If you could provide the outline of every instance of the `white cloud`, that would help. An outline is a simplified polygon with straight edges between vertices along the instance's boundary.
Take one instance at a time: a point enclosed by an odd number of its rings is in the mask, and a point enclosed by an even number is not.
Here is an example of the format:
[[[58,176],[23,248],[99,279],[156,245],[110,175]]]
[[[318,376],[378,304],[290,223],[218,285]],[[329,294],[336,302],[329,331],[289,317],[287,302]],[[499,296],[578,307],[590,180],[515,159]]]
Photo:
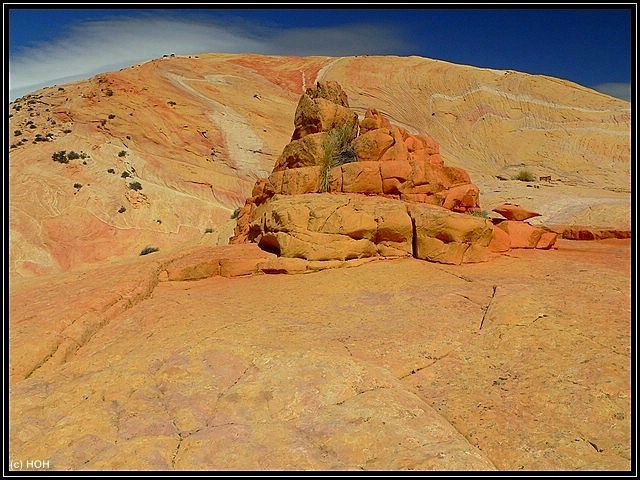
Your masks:
[[[631,83],[619,83],[611,82],[609,83],[604,83],[596,85],[592,87],[593,89],[611,96],[622,99],[627,101],[631,100]]]
[[[50,43],[43,43],[20,50],[9,59],[9,88],[11,100],[43,87],[87,78],[98,73],[115,70],[171,53],[184,55],[213,52],[340,56],[362,54],[400,54],[408,48],[401,36],[401,31],[375,25],[359,25],[325,28],[302,28],[286,29],[242,24],[237,21],[215,22],[154,15],[138,17],[120,17],[109,20],[79,23],[68,29],[63,36]]]

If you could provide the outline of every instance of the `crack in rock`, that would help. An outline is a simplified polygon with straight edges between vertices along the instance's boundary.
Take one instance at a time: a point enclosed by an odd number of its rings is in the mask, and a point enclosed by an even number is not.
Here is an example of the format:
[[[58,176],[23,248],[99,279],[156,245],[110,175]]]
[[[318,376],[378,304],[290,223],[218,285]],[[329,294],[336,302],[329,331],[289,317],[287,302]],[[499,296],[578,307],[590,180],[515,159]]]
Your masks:
[[[440,360],[443,359],[452,353],[454,351],[450,351],[440,357],[436,357],[432,362],[424,366],[413,369],[408,373],[398,378],[402,380],[423,370],[433,365]]]

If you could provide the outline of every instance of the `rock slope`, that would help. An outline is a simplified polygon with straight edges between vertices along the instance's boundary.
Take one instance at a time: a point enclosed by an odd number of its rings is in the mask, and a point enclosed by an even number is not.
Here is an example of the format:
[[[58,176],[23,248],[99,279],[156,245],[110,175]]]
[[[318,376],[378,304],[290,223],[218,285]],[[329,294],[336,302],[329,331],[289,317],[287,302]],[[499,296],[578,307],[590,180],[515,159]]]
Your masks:
[[[224,244],[233,233],[232,213],[249,197],[256,179],[271,172],[285,145],[291,140],[290,122],[301,94],[319,80],[338,80],[349,97],[350,107],[362,119],[373,104],[385,117],[411,135],[426,131],[437,141],[448,166],[466,169],[480,188],[480,202],[488,211],[502,202],[514,202],[543,215],[531,222],[630,229],[630,104],[560,79],[508,71],[495,71],[416,57],[276,57],[253,55],[204,54],[158,59],[75,83],[47,88],[9,104],[10,272],[15,277],[60,272],[125,256],[135,256],[148,244],[165,250],[200,238],[207,232]],[[61,152],[87,155],[64,164],[52,160],[52,155]],[[550,177],[548,181],[522,182],[511,178],[526,169],[536,178]],[[139,182],[141,190],[131,190],[130,183]]]

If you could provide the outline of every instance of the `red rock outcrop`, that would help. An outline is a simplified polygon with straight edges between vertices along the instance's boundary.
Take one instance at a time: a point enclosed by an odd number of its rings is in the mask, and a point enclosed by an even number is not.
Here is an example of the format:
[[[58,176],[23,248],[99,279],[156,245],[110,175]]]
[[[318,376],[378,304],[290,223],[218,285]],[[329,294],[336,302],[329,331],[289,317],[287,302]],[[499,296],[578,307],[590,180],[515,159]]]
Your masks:
[[[500,214],[508,220],[520,221],[524,221],[534,217],[541,216],[541,214],[536,212],[531,211],[523,208],[516,204],[508,203],[503,203],[495,207],[492,211]]]
[[[356,258],[412,256],[431,261],[455,264],[484,261],[493,253],[505,252],[512,248],[551,248],[557,239],[556,234],[522,221],[541,215],[507,202],[493,209],[509,219],[494,226],[489,220],[468,213],[479,213],[479,190],[463,168],[446,166],[439,152],[438,144],[426,135],[411,135],[405,129],[394,125],[377,110],[369,108],[361,121],[349,107],[347,96],[337,82],[320,82],[301,96],[295,115],[295,129],[291,140],[277,160],[271,175],[257,181],[250,197],[239,213],[232,243],[258,242],[261,247],[284,257],[320,261],[348,260]]]
[[[395,126],[377,110],[368,108],[361,122],[349,106],[347,96],[337,82],[320,82],[301,97],[295,115],[295,128],[291,141],[284,149],[268,178],[258,180],[249,199],[239,213],[233,243],[257,241],[264,247],[286,257],[296,257],[311,260],[342,260],[361,257],[411,255],[447,263],[485,259],[491,228],[485,220],[470,218],[457,218],[452,212],[465,213],[479,208],[479,191],[463,168],[444,166],[436,141],[424,135],[411,135],[405,129]],[[489,236],[480,235],[482,244],[477,247],[482,253],[465,253],[477,238],[460,237],[447,231],[452,225],[479,224]],[[420,218],[420,254],[413,251],[415,217]],[[423,218],[438,216],[434,224],[444,229],[441,233],[426,227]],[[409,204],[425,204],[436,208],[429,209],[407,208]],[[398,225],[388,226],[390,216],[402,219]],[[320,224],[308,221],[311,214],[323,219]],[[370,200],[356,194],[377,197]],[[304,195],[325,193],[340,195]],[[390,209],[382,215],[379,210]]]

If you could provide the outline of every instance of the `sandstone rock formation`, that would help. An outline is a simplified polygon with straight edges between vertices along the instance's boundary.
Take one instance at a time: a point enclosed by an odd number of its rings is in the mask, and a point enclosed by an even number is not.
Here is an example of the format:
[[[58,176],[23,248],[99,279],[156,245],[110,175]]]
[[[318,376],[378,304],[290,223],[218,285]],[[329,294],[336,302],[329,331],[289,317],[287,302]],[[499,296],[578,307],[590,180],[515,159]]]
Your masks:
[[[468,67],[413,57],[274,57],[235,55],[204,55],[157,60],[81,82],[43,90],[11,104],[10,131],[19,130],[10,155],[9,419],[8,423],[9,469],[40,458],[54,471],[396,470],[621,471],[633,468],[631,299],[629,104],[558,79]],[[355,126],[353,112],[357,113],[359,133],[340,154],[351,161],[331,168],[323,178],[323,138],[338,125]],[[525,220],[486,218],[485,211],[507,201],[544,214]],[[235,225],[230,213],[248,197],[252,199],[239,213],[238,227],[257,243],[225,245]],[[541,183],[509,180],[523,166],[552,179]],[[296,104],[308,85],[324,80],[339,80],[343,93],[327,81],[311,91],[297,117]],[[87,153],[64,164],[51,159],[62,150]],[[160,246],[157,253],[138,255],[144,245]],[[491,262],[475,263],[501,251]]]
[[[536,217],[542,215],[523,208],[516,204],[508,203],[504,203],[499,205],[492,210],[497,213],[509,220],[520,221],[524,221],[531,218]]]
[[[9,304],[9,349],[11,373],[8,431],[9,458],[13,460],[48,459],[50,471],[301,471],[411,471],[621,471],[633,468],[633,429],[631,244],[629,240],[577,241],[563,240],[555,252],[518,249],[491,262],[454,266],[403,258],[305,275],[216,276],[198,280],[177,273],[203,261],[213,249],[204,247],[171,255],[163,251],[105,266],[13,283]],[[267,255],[254,244],[225,247],[228,257]],[[176,280],[157,281],[164,270]]]
[[[268,176],[292,135],[290,125],[302,92],[320,80],[336,80],[348,96],[349,109],[359,115],[361,132],[388,128],[389,134],[377,133],[373,139],[382,150],[391,140],[391,122],[415,138],[423,131],[438,140],[437,150],[450,168],[459,167],[470,173],[480,192],[479,202],[487,209],[506,201],[545,214],[532,222],[623,231],[630,229],[630,104],[560,79],[509,71],[490,70],[417,57],[288,57],[222,54],[204,54],[162,58],[78,82],[43,89],[9,104],[9,202],[10,254],[8,267],[11,276],[26,277],[59,272],[137,255],[141,248],[152,243],[164,251],[201,238],[210,229],[218,244],[226,244],[233,231],[232,213],[250,195],[257,177]],[[410,187],[406,163],[381,179],[383,192]],[[419,145],[405,138],[407,155],[419,156],[416,149],[423,145],[432,161],[437,162],[435,147],[423,136]],[[526,167],[535,177],[552,175],[549,182],[526,183],[510,179]],[[82,152],[89,157],[62,164],[51,160],[54,152]],[[341,112],[341,100],[328,93],[331,108]],[[333,112],[307,112],[326,122]],[[128,186],[135,180],[143,187],[136,195]],[[423,195],[419,186],[405,191],[404,195]],[[386,150],[404,156],[404,147],[392,147]],[[327,100],[320,96],[310,103],[317,106]],[[303,139],[315,133],[298,130]],[[378,110],[364,118],[372,105]]]
[[[502,252],[514,248],[552,248],[557,234],[528,224],[512,226],[498,224],[498,234],[489,220],[468,214],[479,211],[479,190],[462,168],[444,166],[437,142],[425,135],[411,135],[404,129],[395,126],[376,109],[368,109],[360,123],[356,114],[349,109],[348,97],[337,82],[319,82],[303,94],[296,110],[292,140],[284,149],[269,177],[259,179],[244,207],[240,210],[232,244],[255,241],[263,248],[284,257],[318,261],[346,260],[355,258],[412,256],[431,261],[456,264],[488,260],[491,252]],[[506,203],[493,209],[510,219],[522,220],[541,215]]]

